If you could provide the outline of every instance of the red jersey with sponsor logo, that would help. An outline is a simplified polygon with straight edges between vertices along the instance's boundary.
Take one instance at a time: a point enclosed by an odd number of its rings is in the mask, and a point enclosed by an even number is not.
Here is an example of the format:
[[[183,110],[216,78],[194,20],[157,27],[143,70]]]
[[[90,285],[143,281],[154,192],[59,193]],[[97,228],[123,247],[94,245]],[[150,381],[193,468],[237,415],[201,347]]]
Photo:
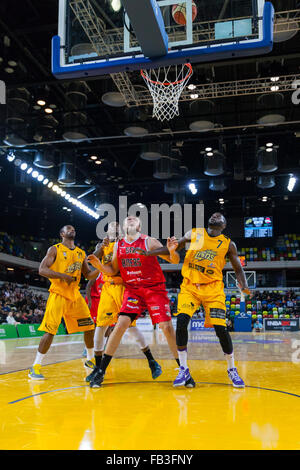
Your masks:
[[[125,240],[125,238],[118,241],[117,254],[120,271],[121,276],[126,286],[131,286],[134,288],[143,287],[147,287],[166,282],[160,265],[156,257],[147,257],[134,252],[136,247],[146,251],[147,251],[147,240],[149,237],[145,235],[140,235],[139,238],[131,242]]]
[[[91,297],[99,297],[101,293],[101,289],[103,282],[103,275],[101,272],[98,277],[96,279],[94,284],[92,285],[90,295],[91,293]]]

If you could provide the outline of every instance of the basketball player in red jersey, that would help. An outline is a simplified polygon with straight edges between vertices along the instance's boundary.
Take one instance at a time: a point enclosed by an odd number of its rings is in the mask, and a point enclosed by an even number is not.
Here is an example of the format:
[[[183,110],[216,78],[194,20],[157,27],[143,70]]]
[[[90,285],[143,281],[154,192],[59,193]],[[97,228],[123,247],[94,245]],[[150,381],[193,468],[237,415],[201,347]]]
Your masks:
[[[101,299],[98,307],[95,332],[94,337],[94,357],[92,365],[100,366],[105,347],[105,337],[109,336],[111,327],[117,323],[119,313],[122,305],[125,288],[123,281],[119,273],[115,276],[111,276],[103,275],[103,285],[101,293]],[[121,230],[118,222],[111,222],[108,226],[107,234],[103,241],[97,245],[93,254],[105,265],[111,263],[115,244],[122,238]],[[128,333],[136,342],[147,359],[152,376],[154,380],[160,376],[162,372],[160,366],[154,358],[142,332],[137,327],[134,321],[128,329]],[[86,379],[87,383],[91,381],[97,371],[94,370]]]
[[[97,371],[93,373],[93,377],[89,384],[91,388],[100,387],[103,381],[106,369],[117,349],[125,332],[130,325],[134,321],[147,309],[154,325],[158,323],[166,338],[170,349],[179,365],[175,333],[171,320],[169,301],[165,287],[165,279],[157,259],[141,255],[135,251],[138,249],[149,251],[162,247],[161,243],[157,240],[141,233],[141,224],[139,218],[130,216],[125,219],[123,227],[126,236],[115,244],[113,255],[111,263],[104,265],[93,255],[88,256],[88,262],[108,276],[112,276],[119,272],[125,285],[123,301],[116,326],[109,338],[100,366]],[[162,256],[166,260],[175,264],[179,262],[179,256],[175,251],[177,247],[177,240],[174,245],[173,239],[169,239],[167,244],[169,252],[167,256]]]

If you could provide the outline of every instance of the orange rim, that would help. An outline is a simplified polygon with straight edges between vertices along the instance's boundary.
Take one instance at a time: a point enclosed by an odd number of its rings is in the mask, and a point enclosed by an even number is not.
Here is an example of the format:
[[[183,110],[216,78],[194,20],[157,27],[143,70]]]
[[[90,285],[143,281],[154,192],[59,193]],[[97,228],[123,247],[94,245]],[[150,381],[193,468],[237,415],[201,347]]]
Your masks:
[[[191,75],[193,71],[190,63],[183,64],[185,65],[189,70],[188,74],[182,79],[174,82],[163,82],[151,80],[150,78],[146,76],[143,70],[140,71],[141,74],[143,78],[153,84],[158,85],[167,86],[172,85],[176,85],[181,83],[187,80]]]

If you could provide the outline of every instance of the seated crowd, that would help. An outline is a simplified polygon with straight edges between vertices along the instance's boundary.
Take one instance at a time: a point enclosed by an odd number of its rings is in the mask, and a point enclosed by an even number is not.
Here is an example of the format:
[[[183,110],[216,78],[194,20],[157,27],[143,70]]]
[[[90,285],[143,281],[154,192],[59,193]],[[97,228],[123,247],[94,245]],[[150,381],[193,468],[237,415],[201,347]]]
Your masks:
[[[33,292],[28,285],[24,285],[21,287],[12,283],[5,283],[0,286],[0,323],[17,324],[19,323],[24,324],[37,324],[41,323],[44,313],[46,303],[46,299],[42,295],[38,295]]]

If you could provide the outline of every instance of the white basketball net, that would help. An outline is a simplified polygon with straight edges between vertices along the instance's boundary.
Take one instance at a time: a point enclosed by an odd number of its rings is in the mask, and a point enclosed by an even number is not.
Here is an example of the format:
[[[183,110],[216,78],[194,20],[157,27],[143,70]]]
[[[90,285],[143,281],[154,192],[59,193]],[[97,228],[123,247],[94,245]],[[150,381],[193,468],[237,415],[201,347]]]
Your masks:
[[[141,70],[141,74],[148,87],[153,99],[153,117],[156,117],[159,121],[170,120],[179,115],[179,100],[183,90],[190,78],[193,72],[190,64],[183,64],[179,65],[166,67],[161,67],[157,69]]]

